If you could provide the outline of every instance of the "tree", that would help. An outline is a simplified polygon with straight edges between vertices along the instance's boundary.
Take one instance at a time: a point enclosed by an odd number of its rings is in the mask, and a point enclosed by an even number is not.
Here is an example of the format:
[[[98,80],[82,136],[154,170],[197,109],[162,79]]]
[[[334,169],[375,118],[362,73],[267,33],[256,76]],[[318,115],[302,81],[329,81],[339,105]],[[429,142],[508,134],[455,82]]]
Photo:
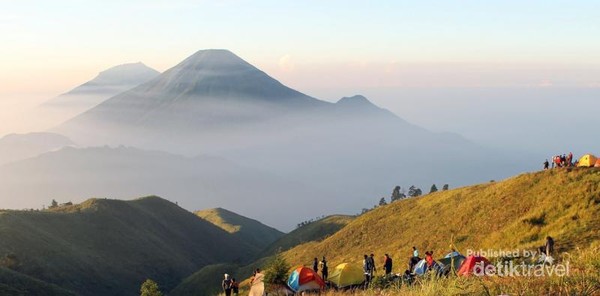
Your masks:
[[[288,272],[291,267],[282,255],[281,253],[278,253],[272,260],[268,265],[265,271],[264,281],[268,288],[275,288],[285,286],[289,276]]]
[[[438,191],[438,189],[436,185],[434,184],[433,184],[430,189],[430,192],[428,193],[433,193]]]
[[[379,206],[383,206],[387,205],[387,203],[384,197],[382,197],[379,202]]]
[[[416,187],[417,186],[412,185],[409,189],[408,194],[408,196],[413,197],[417,197],[423,194],[421,189]]]
[[[147,279],[142,285],[140,291],[140,295],[143,296],[161,296],[163,295],[161,291],[160,291],[157,283],[150,279]]]
[[[444,184],[442,190],[442,191],[446,191],[449,190],[449,184]]]
[[[401,191],[401,187],[400,186],[396,186],[393,191],[392,194],[391,198],[391,202],[393,202],[404,198],[407,196]]]
[[[58,202],[54,199],[52,199],[50,207],[49,207],[50,209],[58,207]]]

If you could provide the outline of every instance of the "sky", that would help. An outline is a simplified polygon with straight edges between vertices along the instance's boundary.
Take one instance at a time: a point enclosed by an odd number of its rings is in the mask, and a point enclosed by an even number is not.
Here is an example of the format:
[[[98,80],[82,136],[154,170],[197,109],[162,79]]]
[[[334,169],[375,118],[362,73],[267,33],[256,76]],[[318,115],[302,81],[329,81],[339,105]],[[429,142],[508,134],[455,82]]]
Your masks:
[[[161,0],[97,1],[63,0],[48,1],[20,0],[1,2],[0,7],[0,92],[0,135],[10,130],[23,131],[31,128],[21,119],[27,109],[68,90],[92,78],[100,71],[119,64],[140,61],[160,71],[164,71],[198,50],[209,48],[226,48],[288,85],[311,95],[330,101],[358,93],[374,95],[370,99],[412,121],[434,130],[445,130],[449,125],[423,116],[441,100],[449,100],[444,92],[426,96],[432,89],[471,90],[515,89],[510,95],[518,96],[521,89],[586,89],[594,94],[600,87],[600,2],[596,1],[342,1],[193,1]],[[484,99],[480,95],[471,95],[472,99]],[[468,129],[456,131],[469,134]]]

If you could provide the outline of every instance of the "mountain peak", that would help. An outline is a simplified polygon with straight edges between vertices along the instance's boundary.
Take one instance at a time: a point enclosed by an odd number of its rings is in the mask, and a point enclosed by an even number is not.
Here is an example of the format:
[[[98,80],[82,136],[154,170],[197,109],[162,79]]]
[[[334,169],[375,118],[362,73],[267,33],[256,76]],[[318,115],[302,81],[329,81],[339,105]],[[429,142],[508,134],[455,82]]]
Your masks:
[[[355,96],[348,97],[344,97],[337,102],[337,104],[345,105],[360,106],[375,106],[374,104],[370,102],[367,98],[361,95],[353,95]]]
[[[230,51],[225,49],[209,49],[205,50],[200,50],[190,56],[174,67],[176,69],[184,69],[194,71],[200,71],[198,70],[226,72],[233,70],[250,69],[259,70],[254,67]]]
[[[141,62],[134,63],[121,64],[102,71],[91,81],[88,83],[101,84],[131,84],[135,85],[149,80],[160,74],[159,72],[147,66]]]

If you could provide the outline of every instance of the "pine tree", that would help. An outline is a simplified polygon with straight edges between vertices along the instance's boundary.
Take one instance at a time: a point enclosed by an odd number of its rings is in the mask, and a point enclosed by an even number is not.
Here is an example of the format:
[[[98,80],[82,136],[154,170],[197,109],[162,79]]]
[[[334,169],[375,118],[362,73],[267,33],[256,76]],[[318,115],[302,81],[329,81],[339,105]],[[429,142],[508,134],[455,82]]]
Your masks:
[[[384,197],[382,197],[379,202],[379,206],[383,206],[387,205],[387,203]]]
[[[407,196],[401,191],[401,187],[400,186],[396,186],[393,191],[392,194],[391,198],[391,202],[393,202],[404,198]]]
[[[438,191],[438,189],[436,185],[434,183],[431,187],[430,192],[428,193],[433,193]]]
[[[268,287],[274,287],[274,288],[278,287],[285,286],[288,278],[288,272],[291,266],[289,264],[282,255],[281,253],[278,253],[268,265],[265,271],[264,281]]]
[[[421,189],[416,187],[417,186],[412,185],[409,189],[408,194],[408,196],[412,197],[416,197],[422,195],[422,191]]]
[[[51,204],[49,208],[54,208],[58,207],[58,202],[56,200],[52,199]]]
[[[140,295],[143,296],[161,296],[163,295],[161,291],[160,291],[157,283],[150,279],[147,279],[142,285],[140,291]]]

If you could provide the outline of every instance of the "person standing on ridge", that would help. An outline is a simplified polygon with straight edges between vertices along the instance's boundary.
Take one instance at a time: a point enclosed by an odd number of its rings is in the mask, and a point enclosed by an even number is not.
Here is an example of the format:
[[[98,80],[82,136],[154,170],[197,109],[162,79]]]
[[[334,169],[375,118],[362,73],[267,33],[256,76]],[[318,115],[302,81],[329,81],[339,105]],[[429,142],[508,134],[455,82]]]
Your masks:
[[[222,282],[222,288],[225,293],[226,296],[231,296],[232,288],[232,280],[230,279],[228,274],[224,274],[224,279]]]
[[[321,267],[322,279],[326,282],[328,278],[328,269],[327,262],[324,255],[321,262]]]
[[[365,284],[364,288],[366,289],[368,288],[372,278],[373,274],[373,269],[370,262],[370,258],[365,254],[364,256],[363,263],[363,268],[365,279]]]
[[[313,263],[313,269],[315,273],[318,273],[318,269],[319,271],[318,267],[319,263],[317,258],[315,256]]]
[[[543,164],[544,168],[544,170],[548,170],[549,168],[549,162],[546,158],[546,160]]]
[[[376,268],[375,262],[374,255],[375,254],[371,253],[369,258],[372,270],[373,275],[376,274],[377,269]]]
[[[391,257],[387,254],[385,254],[384,265],[385,274],[388,275],[389,275],[392,273],[392,269],[393,265]]]
[[[413,252],[412,256],[409,261],[409,270],[412,272],[414,268],[414,267],[420,260],[419,256],[419,252],[415,245],[411,248],[413,249]]]

